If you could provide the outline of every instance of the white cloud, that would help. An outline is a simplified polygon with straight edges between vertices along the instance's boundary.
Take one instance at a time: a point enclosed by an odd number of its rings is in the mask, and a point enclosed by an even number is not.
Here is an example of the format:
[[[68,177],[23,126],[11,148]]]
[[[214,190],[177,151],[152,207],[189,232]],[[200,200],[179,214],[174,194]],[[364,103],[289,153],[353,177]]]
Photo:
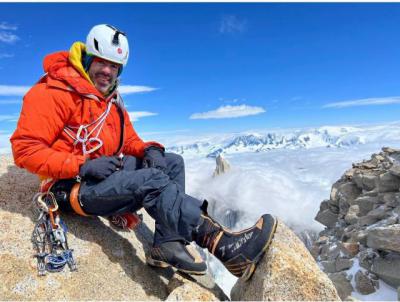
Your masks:
[[[18,104],[21,104],[22,103],[22,99],[7,99],[1,100],[0,98],[0,105]]]
[[[8,24],[7,22],[1,22],[0,25],[0,30],[12,30],[14,31],[18,29],[19,28],[15,25]]]
[[[20,40],[19,36],[18,36],[10,31],[15,31],[19,28],[15,25],[11,25],[4,21],[0,23],[0,43],[2,42],[8,44],[13,44],[19,40]],[[0,59],[9,58],[15,57],[14,56],[14,54],[8,53],[0,53]]]
[[[212,119],[233,118],[242,117],[251,115],[255,115],[266,112],[262,107],[244,105],[240,105],[236,106],[226,105],[227,106],[222,106],[215,110],[210,111],[201,113],[195,113],[190,116],[190,119]]]
[[[400,104],[400,99],[399,95],[394,97],[378,98],[371,98],[354,100],[338,102],[330,103],[323,106],[323,108],[342,108],[358,106],[366,106],[379,105],[396,104]]]
[[[149,112],[145,111],[137,111],[135,112],[128,112],[129,117],[132,122],[137,121],[141,118],[146,117],[158,115],[158,113]]]
[[[0,59],[6,58],[10,58],[14,57],[14,54],[4,53],[0,53]]]
[[[8,133],[4,131],[0,132],[0,154],[11,154],[11,147],[10,138],[12,134],[13,133]]]
[[[303,100],[303,97],[299,96],[294,96],[296,97],[292,97],[290,100],[294,102],[297,101]]]
[[[18,121],[18,118],[19,116],[15,114],[13,115],[0,115],[0,122],[14,122]]]
[[[23,96],[30,88],[30,86],[24,86],[6,85],[0,85],[0,96]]]
[[[237,16],[233,15],[225,15],[227,16],[223,16],[220,25],[219,31],[223,34],[228,33],[232,34],[233,33],[242,33],[246,31],[247,26],[247,22],[245,19],[241,20]]]
[[[12,44],[19,40],[19,37],[16,35],[8,32],[0,31],[0,41],[5,43]]]
[[[142,86],[126,85],[121,85],[118,90],[122,94],[129,94],[138,93],[151,92],[155,90],[157,90],[157,88],[150,87],[146,86]]]

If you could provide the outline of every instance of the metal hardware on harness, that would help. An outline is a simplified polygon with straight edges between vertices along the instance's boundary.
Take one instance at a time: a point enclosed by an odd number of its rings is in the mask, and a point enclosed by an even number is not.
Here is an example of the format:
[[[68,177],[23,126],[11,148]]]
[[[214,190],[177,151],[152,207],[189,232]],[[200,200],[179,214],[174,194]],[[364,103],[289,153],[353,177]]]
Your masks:
[[[45,275],[47,271],[50,272],[61,272],[67,263],[71,271],[75,271],[77,269],[75,261],[72,254],[73,250],[69,249],[66,235],[67,231],[67,228],[64,222],[62,221],[58,212],[58,205],[54,196],[50,191],[45,193],[39,193],[34,196],[34,201],[39,212],[39,216],[38,218],[32,234],[32,242],[36,250],[37,265],[39,277]]]
[[[95,120],[91,123],[83,125],[77,126],[66,126],[63,130],[66,134],[74,140],[73,146],[80,144],[81,146],[83,155],[89,154],[99,149],[103,146],[103,141],[99,137],[104,124],[106,119],[110,112],[112,104],[116,102],[113,98],[108,102],[106,110]],[[95,147],[90,147],[92,143],[96,143]],[[93,128],[89,131],[90,126]],[[91,148],[88,150],[87,145]],[[97,131],[95,135],[96,129]]]

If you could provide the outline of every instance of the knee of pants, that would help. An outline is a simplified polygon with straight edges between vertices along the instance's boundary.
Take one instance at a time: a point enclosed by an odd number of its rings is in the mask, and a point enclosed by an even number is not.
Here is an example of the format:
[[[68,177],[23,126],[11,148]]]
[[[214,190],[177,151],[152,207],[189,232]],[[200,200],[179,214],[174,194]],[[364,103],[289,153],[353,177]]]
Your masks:
[[[167,162],[169,165],[178,167],[181,169],[185,168],[184,167],[184,160],[182,156],[178,154],[174,153],[167,153],[165,154]]]
[[[154,197],[159,195],[163,189],[169,185],[170,181],[168,176],[158,169],[154,168],[147,168],[145,169],[141,169],[136,171],[135,176],[135,181],[138,185],[138,189],[134,193],[136,197],[142,199],[146,204],[146,201],[154,199]]]
[[[141,159],[136,158],[136,157],[129,155],[127,155],[123,157],[123,170],[130,171],[138,170],[141,165]]]

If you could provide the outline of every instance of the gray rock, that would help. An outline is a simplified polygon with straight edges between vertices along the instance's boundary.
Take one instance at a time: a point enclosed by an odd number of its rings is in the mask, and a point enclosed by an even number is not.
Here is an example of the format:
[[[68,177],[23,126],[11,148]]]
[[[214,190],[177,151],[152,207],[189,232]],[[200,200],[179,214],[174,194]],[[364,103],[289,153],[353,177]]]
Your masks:
[[[329,241],[329,237],[325,236],[320,236],[316,241],[316,243],[320,245],[325,244]]]
[[[333,273],[337,272],[336,267],[336,261],[328,260],[330,261],[322,261],[320,262],[323,267],[323,271],[326,273]]]
[[[225,158],[224,159],[220,153],[216,158],[216,168],[213,174],[214,177],[225,173],[231,169],[229,164],[227,160]]]
[[[384,205],[380,205],[382,206],[379,206],[368,213],[367,216],[374,217],[378,220],[381,220],[387,217],[389,212],[388,208]]]
[[[339,212],[341,216],[341,217],[345,217],[345,216],[347,213],[350,206],[350,205],[347,200],[348,199],[341,198],[339,201]]]
[[[375,292],[376,290],[376,281],[370,279],[368,275],[360,270],[356,273],[355,278],[356,288],[358,292],[364,295],[367,295]]]
[[[372,248],[375,249],[391,251],[400,252],[400,224],[393,224],[395,225],[390,225],[386,227],[379,227],[368,230],[367,241],[367,245]]]
[[[362,183],[363,174],[359,172],[355,172],[352,179],[353,181],[359,189],[363,189],[363,181]]]
[[[344,258],[337,258],[336,262],[335,263],[336,272],[338,272],[349,269],[353,264],[353,260],[348,259]]]
[[[339,246],[340,246],[341,252],[347,257],[352,258],[359,253],[359,245],[356,241],[356,243],[348,242],[341,242]]]
[[[361,217],[358,221],[358,224],[361,226],[369,226],[377,222],[379,219],[374,218],[376,217],[368,216],[363,216],[365,217]]]
[[[366,196],[361,196],[354,200],[353,205],[358,205],[359,207],[359,216],[363,216],[370,212],[379,201],[378,197]]]
[[[379,192],[376,190],[367,191],[363,190],[363,193],[362,191],[363,196],[375,197],[379,196]]]
[[[341,299],[343,300],[349,296],[351,295],[351,293],[354,289],[350,281],[345,272],[338,272],[340,273],[336,273],[328,274],[328,276],[332,281]]]
[[[320,254],[321,248],[319,245],[315,244],[314,244],[310,250],[310,253],[316,261],[317,261]]]
[[[400,177],[400,165],[398,164],[393,164],[393,166],[389,169],[389,173],[390,173],[395,176]]]
[[[397,290],[397,294],[398,298],[397,298],[399,302],[400,300],[400,287],[398,287]]]
[[[400,187],[400,178],[388,172],[385,173],[384,173],[379,176],[378,185],[378,191],[381,192],[389,192],[398,191]]]
[[[360,209],[358,205],[353,205],[351,206],[350,206],[346,215],[345,218],[346,223],[350,224],[351,225],[357,223],[358,219],[358,214],[360,213]]]
[[[380,257],[373,259],[372,264],[370,271],[377,275],[377,276],[388,284],[396,288],[400,286],[400,255],[390,254],[384,258]]]
[[[370,174],[364,174],[362,178],[362,186],[364,190],[369,191],[373,190],[376,186],[376,185],[378,178],[376,175]]]
[[[320,207],[320,211],[323,211],[329,209],[329,200],[325,200],[321,202]]]
[[[339,204],[338,190],[339,183],[336,183],[332,185],[330,196],[330,203],[338,206]]]
[[[373,161],[366,161],[364,160],[363,162],[354,164],[353,162],[353,168],[356,168],[366,170],[370,170],[375,169],[377,168],[377,164],[372,162]]]
[[[373,249],[369,248],[367,248],[359,253],[359,262],[360,266],[369,271],[371,270],[371,268],[373,261],[378,255]]]
[[[395,215],[395,211],[393,211],[391,216],[384,220],[381,220],[386,223],[386,226],[398,224],[400,223],[400,219],[399,215],[400,215],[398,211]],[[400,208],[398,209],[396,210],[400,210]]]
[[[399,154],[400,153],[400,149],[393,148],[389,147],[382,147],[382,151],[386,153],[387,153],[392,156],[395,155]]]
[[[327,210],[319,211],[316,217],[315,216],[315,220],[328,227],[334,227],[338,219],[338,215],[334,213],[329,209],[325,209]]]
[[[379,163],[384,161],[385,159],[385,157],[380,154],[375,154],[371,157]]]
[[[345,183],[341,185],[340,185],[338,189],[339,202],[339,206],[340,206],[340,202],[343,202],[351,205],[353,200],[357,198],[360,195],[361,191],[355,184],[351,183]]]
[[[387,193],[383,193],[381,198],[383,203],[387,206],[390,207],[395,208],[399,206],[400,206],[400,193],[397,193],[389,192]]]
[[[321,253],[321,259],[322,259],[322,255],[326,256],[324,257],[326,258],[322,260],[334,260],[340,255],[340,246],[335,242],[333,243],[329,243],[322,246]]]
[[[329,204],[329,209],[332,213],[337,214],[339,214],[340,211],[339,206],[337,206],[333,204]]]
[[[361,229],[359,230],[354,232],[354,233],[350,239],[349,241],[355,243],[360,243],[361,245],[365,245],[367,241],[367,237],[368,233],[366,230]]]
[[[371,225],[377,222],[378,221],[382,220],[390,215],[389,212],[385,206],[379,206],[379,207],[369,212],[366,216],[362,217],[358,220],[358,224],[361,226],[364,226]]]
[[[356,171],[356,169],[352,168],[348,170],[344,173],[344,175],[348,180],[352,180],[353,176],[354,178],[354,174]]]

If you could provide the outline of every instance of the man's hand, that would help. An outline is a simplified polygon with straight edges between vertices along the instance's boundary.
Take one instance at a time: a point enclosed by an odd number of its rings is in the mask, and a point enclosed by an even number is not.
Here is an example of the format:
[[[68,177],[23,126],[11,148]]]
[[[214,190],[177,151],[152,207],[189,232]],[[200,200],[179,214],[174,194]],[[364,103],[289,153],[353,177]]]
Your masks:
[[[164,151],[162,148],[155,146],[151,146],[145,149],[145,154],[143,160],[143,167],[146,168],[155,168],[159,169],[164,172],[166,171],[167,167]]]
[[[93,178],[99,180],[103,180],[109,176],[113,173],[119,168],[121,167],[121,162],[118,156],[103,156],[89,161],[87,161],[81,166],[79,175],[83,178]]]

